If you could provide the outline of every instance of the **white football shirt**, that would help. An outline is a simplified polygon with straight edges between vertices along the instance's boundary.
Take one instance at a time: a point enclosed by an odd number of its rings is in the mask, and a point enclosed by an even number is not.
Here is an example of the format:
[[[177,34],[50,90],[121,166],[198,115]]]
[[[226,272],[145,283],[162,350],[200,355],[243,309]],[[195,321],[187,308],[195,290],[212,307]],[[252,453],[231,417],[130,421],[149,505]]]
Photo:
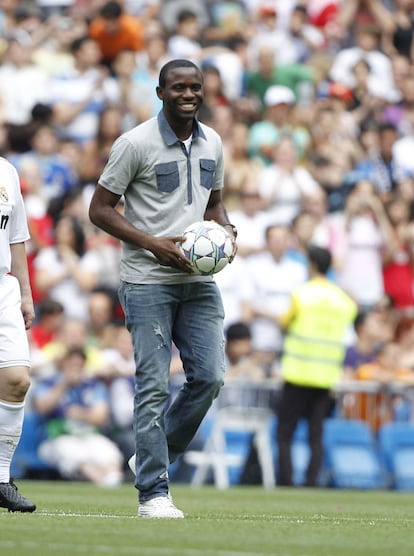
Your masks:
[[[21,193],[19,177],[16,170],[12,164],[5,159],[0,157],[0,277],[10,272],[11,268],[11,257],[10,244],[24,242],[30,239],[25,209],[23,198]]]

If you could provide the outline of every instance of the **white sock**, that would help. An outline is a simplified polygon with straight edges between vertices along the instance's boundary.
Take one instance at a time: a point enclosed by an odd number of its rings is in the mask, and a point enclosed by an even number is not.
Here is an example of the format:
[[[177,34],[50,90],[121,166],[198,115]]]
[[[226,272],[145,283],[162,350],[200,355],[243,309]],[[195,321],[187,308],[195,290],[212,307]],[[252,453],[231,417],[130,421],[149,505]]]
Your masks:
[[[9,482],[10,478],[10,467],[13,456],[20,439],[22,430],[24,415],[24,402],[15,403],[0,400],[0,483]]]

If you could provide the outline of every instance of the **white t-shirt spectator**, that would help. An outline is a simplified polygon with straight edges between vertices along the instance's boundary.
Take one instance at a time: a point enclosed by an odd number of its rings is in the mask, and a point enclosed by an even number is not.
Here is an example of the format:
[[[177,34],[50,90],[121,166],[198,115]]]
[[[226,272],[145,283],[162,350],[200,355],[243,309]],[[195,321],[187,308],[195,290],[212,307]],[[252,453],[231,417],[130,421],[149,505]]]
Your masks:
[[[290,296],[293,289],[304,282],[308,276],[307,269],[304,265],[285,256],[277,263],[269,252],[264,252],[246,259],[246,276],[249,289],[248,301],[251,306],[268,313],[272,313],[275,317],[284,313],[288,310],[290,302]],[[251,323],[252,341],[253,349],[257,351],[270,352],[277,352],[282,349],[283,335],[281,330],[274,320],[255,316]]]
[[[232,263],[227,265],[222,271],[214,275],[215,280],[221,293],[225,314],[224,325],[224,329],[227,329],[229,325],[242,320],[243,316],[243,306],[248,296],[249,291],[247,286],[245,272],[246,274],[246,263],[243,258],[236,256]]]
[[[307,169],[298,166],[289,174],[280,171],[277,165],[274,164],[262,170],[258,177],[259,190],[262,197],[270,201],[266,210],[269,224],[275,223],[289,225],[294,217],[297,215],[301,208],[302,195],[310,194],[319,189],[319,185]]]
[[[368,216],[354,216],[349,224],[346,241],[346,249],[341,267],[337,272],[338,284],[353,297],[358,304],[364,306],[370,306],[376,303],[384,293],[382,273],[382,259],[381,250],[384,244],[384,238],[374,219]]]

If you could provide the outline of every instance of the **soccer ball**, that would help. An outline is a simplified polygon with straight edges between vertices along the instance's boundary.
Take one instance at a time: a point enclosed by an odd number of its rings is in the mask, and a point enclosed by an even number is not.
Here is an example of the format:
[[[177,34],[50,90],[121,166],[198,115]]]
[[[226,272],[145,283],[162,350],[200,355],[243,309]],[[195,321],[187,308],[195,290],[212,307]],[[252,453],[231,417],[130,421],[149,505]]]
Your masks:
[[[214,274],[222,270],[228,263],[232,253],[233,247],[231,237],[224,227],[213,221],[200,221],[192,224],[185,229],[183,233],[185,240],[179,245],[186,257],[193,262],[194,274],[209,275]]]

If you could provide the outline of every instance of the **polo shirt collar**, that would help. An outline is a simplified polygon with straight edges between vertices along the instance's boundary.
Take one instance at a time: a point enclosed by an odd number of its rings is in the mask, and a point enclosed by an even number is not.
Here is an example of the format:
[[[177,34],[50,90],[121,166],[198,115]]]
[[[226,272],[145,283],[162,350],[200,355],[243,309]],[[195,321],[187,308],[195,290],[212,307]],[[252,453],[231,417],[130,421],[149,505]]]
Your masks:
[[[163,139],[168,146],[170,146],[180,141],[172,129],[165,116],[162,109],[157,116],[160,133]],[[206,140],[206,137],[197,119],[195,119],[193,129],[193,140],[199,137]]]

